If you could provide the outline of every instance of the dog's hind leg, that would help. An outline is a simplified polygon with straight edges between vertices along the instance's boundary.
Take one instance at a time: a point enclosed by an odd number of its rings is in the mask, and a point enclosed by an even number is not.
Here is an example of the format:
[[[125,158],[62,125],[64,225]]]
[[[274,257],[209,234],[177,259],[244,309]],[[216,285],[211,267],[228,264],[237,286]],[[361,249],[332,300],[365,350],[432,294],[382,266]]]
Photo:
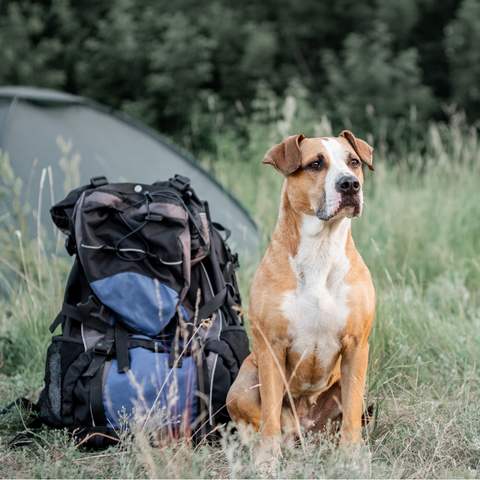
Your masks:
[[[341,380],[339,379],[329,388],[318,396],[312,406],[309,416],[312,421],[312,426],[309,430],[313,433],[322,432],[332,435],[338,431],[342,421],[341,386]]]
[[[227,398],[227,409],[234,423],[245,433],[257,431],[260,429],[261,413],[261,400],[260,395],[258,369],[255,354],[251,353],[243,363],[236,379],[229,391]]]

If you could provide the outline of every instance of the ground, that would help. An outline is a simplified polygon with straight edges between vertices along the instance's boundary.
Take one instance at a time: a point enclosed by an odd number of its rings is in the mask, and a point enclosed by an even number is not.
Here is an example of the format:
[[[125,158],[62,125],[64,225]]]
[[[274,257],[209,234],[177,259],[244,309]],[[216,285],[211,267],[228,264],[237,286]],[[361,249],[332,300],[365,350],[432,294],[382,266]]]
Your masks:
[[[480,234],[478,181],[480,148],[476,136],[453,121],[449,126],[433,124],[422,145],[405,145],[404,150],[391,150],[379,140],[374,146],[374,172],[365,171],[365,207],[362,218],[354,221],[353,238],[372,274],[377,292],[377,312],[371,336],[366,403],[376,402],[374,419],[364,432],[364,444],[358,457],[352,458],[324,438],[305,438],[305,446],[286,451],[271,475],[294,478],[343,477],[362,478],[399,477],[476,477],[480,475],[480,399],[480,378],[476,370],[480,357]],[[43,429],[25,448],[9,449],[7,441],[28,422],[28,412],[15,412],[0,418],[0,477],[97,478],[108,477],[243,478],[258,477],[260,473],[251,458],[258,438],[245,443],[235,434],[223,433],[217,444],[194,446],[188,439],[159,443],[151,431],[138,431],[134,438],[126,438],[122,446],[99,452],[88,451],[73,444],[64,433]],[[59,309],[65,276],[70,266],[57,249],[54,254],[39,247],[36,239],[28,241],[7,227],[2,231],[3,245],[0,255],[5,293],[0,300],[0,409],[19,396],[35,396],[42,385],[46,349],[51,338],[47,329]],[[273,168],[260,164],[269,140],[251,141],[251,157],[239,160],[237,148],[226,140],[219,143],[216,159],[202,157],[202,163],[248,207],[262,228],[265,248],[276,221],[282,178]],[[244,299],[248,299],[248,289],[259,258],[243,263],[239,279]],[[12,282],[11,267],[17,270],[17,280]]]

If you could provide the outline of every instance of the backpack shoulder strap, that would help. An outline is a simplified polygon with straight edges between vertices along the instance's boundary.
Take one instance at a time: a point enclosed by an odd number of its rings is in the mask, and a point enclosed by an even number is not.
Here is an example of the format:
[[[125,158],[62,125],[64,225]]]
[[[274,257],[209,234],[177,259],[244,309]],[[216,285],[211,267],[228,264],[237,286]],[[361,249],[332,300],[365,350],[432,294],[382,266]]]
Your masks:
[[[217,294],[200,309],[198,315],[198,320],[199,324],[202,320],[204,320],[210,317],[211,315],[225,304],[227,300],[228,292],[226,287]]]

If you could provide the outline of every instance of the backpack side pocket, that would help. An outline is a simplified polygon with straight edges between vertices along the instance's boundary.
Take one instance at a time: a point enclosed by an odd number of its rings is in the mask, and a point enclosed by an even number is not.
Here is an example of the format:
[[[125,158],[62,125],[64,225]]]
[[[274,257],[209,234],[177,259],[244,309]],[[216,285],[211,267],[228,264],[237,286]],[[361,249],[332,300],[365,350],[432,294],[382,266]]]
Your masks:
[[[64,426],[62,409],[63,405],[63,385],[66,372],[71,365],[85,349],[82,341],[77,339],[60,336],[56,336],[52,338],[52,344],[48,347],[45,371],[45,388],[42,390],[38,404],[40,408],[40,416],[46,423],[56,427],[60,427]]]

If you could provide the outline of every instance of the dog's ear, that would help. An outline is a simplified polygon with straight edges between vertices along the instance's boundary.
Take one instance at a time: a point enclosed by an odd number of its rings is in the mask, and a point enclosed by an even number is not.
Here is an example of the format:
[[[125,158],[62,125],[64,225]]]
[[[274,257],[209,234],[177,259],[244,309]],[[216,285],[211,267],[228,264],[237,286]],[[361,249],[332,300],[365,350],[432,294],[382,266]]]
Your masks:
[[[364,141],[356,138],[350,131],[346,130],[340,134],[340,137],[344,137],[351,145],[359,156],[362,161],[365,162],[370,170],[374,171],[372,164],[372,156],[373,148]]]
[[[285,175],[288,175],[296,171],[301,166],[301,157],[300,144],[303,139],[305,139],[305,135],[301,134],[295,136],[291,136],[283,142],[267,151],[263,159],[262,163],[272,165],[280,172]]]

